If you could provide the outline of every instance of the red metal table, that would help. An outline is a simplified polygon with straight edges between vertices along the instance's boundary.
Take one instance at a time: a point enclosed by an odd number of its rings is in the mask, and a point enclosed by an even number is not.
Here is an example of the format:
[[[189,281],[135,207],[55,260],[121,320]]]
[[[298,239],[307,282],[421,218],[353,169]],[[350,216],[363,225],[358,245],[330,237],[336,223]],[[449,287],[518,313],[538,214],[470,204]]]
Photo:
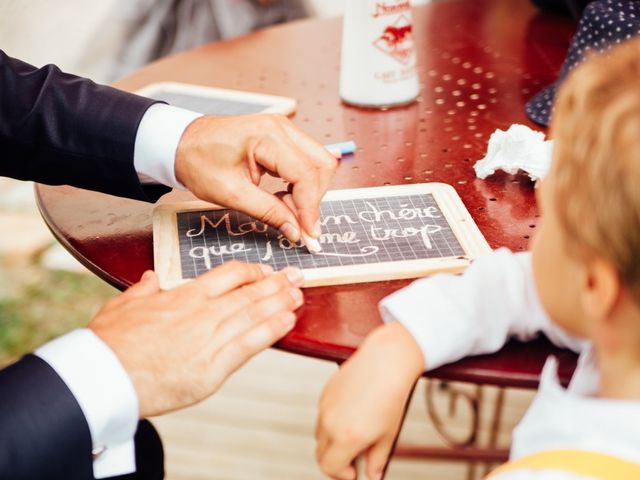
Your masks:
[[[516,251],[525,250],[538,218],[532,183],[521,176],[497,175],[485,181],[475,179],[472,164],[483,156],[489,135],[497,128],[505,128],[514,123],[530,124],[523,114],[523,103],[544,85],[553,81],[561,64],[574,28],[569,20],[539,14],[526,0],[453,0],[415,8],[414,25],[418,47],[422,93],[414,105],[387,111],[365,110],[342,105],[338,96],[340,21],[336,19],[302,21],[261,31],[238,39],[214,43],[152,63],[115,85],[130,91],[156,81],[177,81],[279,94],[297,98],[300,106],[293,120],[323,144],[353,138],[360,147],[353,157],[344,159],[332,183],[332,188],[358,187],[419,182],[445,182],[454,186],[492,247],[506,246]],[[54,234],[76,258],[103,279],[122,290],[138,280],[143,271],[153,267],[151,214],[153,205],[70,188],[38,185],[37,196],[41,212]],[[284,350],[340,362],[349,356],[371,330],[381,324],[376,305],[382,297],[407,284],[405,280],[308,289],[296,328],[276,346]],[[430,373],[434,377],[505,386],[534,387],[546,356],[553,352],[560,360],[562,377],[566,380],[574,368],[575,356],[540,340],[525,345],[513,342],[495,355],[470,358]],[[160,201],[171,201],[184,194],[173,193]],[[275,181],[266,188],[276,188]]]

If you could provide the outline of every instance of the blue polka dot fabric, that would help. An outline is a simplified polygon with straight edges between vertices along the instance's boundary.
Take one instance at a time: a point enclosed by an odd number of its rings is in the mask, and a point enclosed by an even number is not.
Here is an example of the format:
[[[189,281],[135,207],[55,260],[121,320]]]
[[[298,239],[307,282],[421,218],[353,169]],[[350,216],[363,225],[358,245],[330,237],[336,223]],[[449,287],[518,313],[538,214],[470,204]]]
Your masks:
[[[553,104],[557,89],[561,83],[571,71],[583,61],[588,52],[605,52],[617,44],[640,34],[640,0],[599,0],[592,2],[586,7],[580,20],[576,34],[573,39],[557,81],[534,96],[526,105],[525,110],[528,117],[533,121],[544,126],[548,126],[553,110]]]

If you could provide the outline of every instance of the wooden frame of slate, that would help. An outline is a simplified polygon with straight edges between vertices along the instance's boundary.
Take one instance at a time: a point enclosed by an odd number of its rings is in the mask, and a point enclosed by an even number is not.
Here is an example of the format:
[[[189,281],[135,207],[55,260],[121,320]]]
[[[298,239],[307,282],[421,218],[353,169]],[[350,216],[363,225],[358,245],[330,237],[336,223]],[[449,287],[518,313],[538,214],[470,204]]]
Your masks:
[[[157,82],[146,86],[136,92],[140,95],[164,101],[172,105],[211,115],[237,115],[257,113],[278,113],[286,115],[290,115],[295,112],[297,103],[295,99],[287,97],[198,85],[176,82]]]
[[[478,256],[491,250],[453,187],[440,183],[428,183],[328,191],[321,204],[323,233],[320,239],[324,252],[312,255],[300,244],[294,245],[275,230],[238,212],[222,209],[206,202],[188,202],[161,205],[154,210],[153,227],[155,267],[163,289],[175,287],[230,259],[267,263],[279,269],[291,264],[303,269],[306,287],[419,277],[438,272],[461,272]]]

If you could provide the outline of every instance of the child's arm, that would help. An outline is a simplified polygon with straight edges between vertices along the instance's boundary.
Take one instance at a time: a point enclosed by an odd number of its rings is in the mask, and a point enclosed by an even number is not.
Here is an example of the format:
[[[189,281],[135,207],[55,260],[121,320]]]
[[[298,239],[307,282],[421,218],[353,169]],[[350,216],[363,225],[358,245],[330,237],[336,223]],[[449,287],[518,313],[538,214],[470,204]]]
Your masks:
[[[571,336],[550,320],[539,300],[533,276],[530,253],[515,254],[506,249],[499,249],[477,260],[460,276],[443,274],[419,280],[380,301],[380,311],[385,322],[398,321],[410,332],[425,356],[425,363],[432,369],[468,356],[497,352],[512,336],[524,341],[537,337],[542,332],[556,345],[581,352],[587,341]]]
[[[317,457],[322,469],[333,478],[352,479],[356,477],[350,461],[362,454],[366,455],[368,476],[373,479],[381,472],[400,424],[404,406],[414,383],[424,370],[434,368],[469,355],[496,352],[513,335],[525,341],[543,332],[558,345],[580,350],[585,342],[570,336],[552,324],[539,303],[532,276],[529,254],[515,254],[503,249],[477,260],[462,276],[439,275],[418,281],[384,299],[380,305],[381,314],[388,324],[374,331],[327,385],[320,402],[319,417],[316,435],[318,440]]]
[[[356,474],[351,462],[361,454],[365,453],[367,474],[370,479],[377,479],[384,467],[402,418],[404,406],[415,382],[425,369],[422,352],[409,332],[397,321],[377,329],[368,336],[354,355],[342,365],[338,373],[333,376],[324,389],[319,405],[319,415],[316,430],[317,447],[316,457],[323,471],[332,478],[355,480]]]

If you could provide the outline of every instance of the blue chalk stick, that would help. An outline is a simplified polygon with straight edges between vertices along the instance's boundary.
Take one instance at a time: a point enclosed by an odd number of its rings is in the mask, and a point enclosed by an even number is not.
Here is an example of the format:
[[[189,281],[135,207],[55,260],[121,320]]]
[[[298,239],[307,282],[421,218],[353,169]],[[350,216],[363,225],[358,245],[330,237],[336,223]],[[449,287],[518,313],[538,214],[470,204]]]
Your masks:
[[[325,145],[325,148],[328,150],[338,151],[343,155],[355,153],[357,147],[354,141],[346,141],[338,143]]]

